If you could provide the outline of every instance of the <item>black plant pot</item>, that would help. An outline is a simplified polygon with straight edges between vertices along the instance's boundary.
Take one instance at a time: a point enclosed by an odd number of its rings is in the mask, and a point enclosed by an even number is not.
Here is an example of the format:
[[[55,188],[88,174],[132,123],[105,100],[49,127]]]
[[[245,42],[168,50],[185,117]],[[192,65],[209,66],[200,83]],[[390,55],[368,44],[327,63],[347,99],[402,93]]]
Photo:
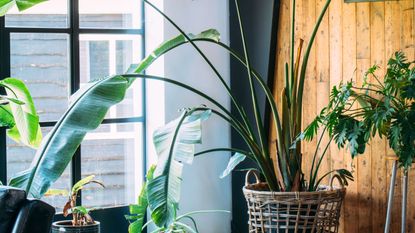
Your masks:
[[[94,224],[86,226],[72,226],[72,222],[69,220],[64,220],[66,221],[62,221],[54,222],[52,225],[52,233],[100,233],[100,222],[97,221],[96,220]]]

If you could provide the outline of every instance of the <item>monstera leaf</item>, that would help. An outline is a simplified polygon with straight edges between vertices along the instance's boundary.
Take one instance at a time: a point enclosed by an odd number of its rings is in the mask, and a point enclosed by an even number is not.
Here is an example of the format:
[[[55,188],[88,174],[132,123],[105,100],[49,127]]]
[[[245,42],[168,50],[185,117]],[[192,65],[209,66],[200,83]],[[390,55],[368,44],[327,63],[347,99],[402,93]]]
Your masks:
[[[211,110],[205,110],[198,112],[191,110],[189,111],[184,111],[180,117],[164,126],[156,131],[153,136],[154,143],[158,157],[157,167],[154,174],[154,179],[148,182],[147,187],[149,206],[152,213],[151,217],[155,224],[160,227],[167,227],[175,220],[176,214],[176,208],[179,202],[180,196],[180,189],[183,164],[191,164],[194,157],[194,145],[201,142],[201,125],[202,121],[207,119],[211,114]]]
[[[103,120],[109,108],[123,100],[126,91],[135,79],[131,76],[127,77],[121,76],[113,76],[90,83],[77,92],[71,99],[71,105],[51,131],[43,141],[37,152],[30,169],[18,174],[12,179],[9,185],[25,189],[29,195],[39,198],[46,192],[53,182],[59,178],[71,160],[76,150],[79,146],[87,133],[97,128]],[[182,36],[178,36],[162,44],[152,53],[139,64],[134,73],[141,73],[159,57],[173,48],[184,44],[188,42]],[[220,38],[216,30],[209,30],[192,37],[195,38]],[[146,78],[142,74],[141,78]]]

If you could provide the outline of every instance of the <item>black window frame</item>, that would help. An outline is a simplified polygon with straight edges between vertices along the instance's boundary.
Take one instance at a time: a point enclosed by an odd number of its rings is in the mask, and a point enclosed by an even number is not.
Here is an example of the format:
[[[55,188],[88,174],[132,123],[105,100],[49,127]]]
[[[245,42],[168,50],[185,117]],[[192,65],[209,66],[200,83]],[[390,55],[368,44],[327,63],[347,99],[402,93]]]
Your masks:
[[[68,24],[66,28],[19,27],[6,27],[6,22],[5,17],[0,17],[0,80],[11,76],[11,70],[10,37],[11,33],[55,33],[64,34],[69,36],[69,62],[70,76],[69,87],[71,96],[80,88],[80,43],[79,36],[83,34],[105,34],[136,35],[142,37],[141,43],[142,55],[143,59],[145,55],[145,7],[143,1],[137,1],[137,4],[141,4],[141,27],[137,29],[130,29],[88,28],[80,27],[79,6],[79,0],[68,0]],[[144,79],[142,80],[142,116],[105,119],[101,125],[119,123],[142,123],[142,142],[143,154],[142,171],[143,169],[142,179],[144,180],[147,166],[146,155],[147,150],[146,145],[147,140],[146,121],[147,108],[146,105],[146,83]],[[122,220],[119,217],[123,218],[128,208],[124,206],[101,209],[94,214],[99,220],[108,220],[112,222],[116,219],[117,223],[112,227],[104,227],[103,232],[115,232],[119,232],[120,224],[124,227],[126,223],[118,223]],[[0,180],[3,184],[7,184],[7,157],[6,128],[0,129]],[[73,157],[71,165],[71,183],[73,184],[81,179],[81,145]],[[53,127],[57,121],[40,122],[40,127]],[[78,198],[78,204],[82,202],[81,194]],[[118,217],[114,219],[116,213]],[[57,219],[62,218],[57,215]],[[118,229],[115,231],[110,228]]]

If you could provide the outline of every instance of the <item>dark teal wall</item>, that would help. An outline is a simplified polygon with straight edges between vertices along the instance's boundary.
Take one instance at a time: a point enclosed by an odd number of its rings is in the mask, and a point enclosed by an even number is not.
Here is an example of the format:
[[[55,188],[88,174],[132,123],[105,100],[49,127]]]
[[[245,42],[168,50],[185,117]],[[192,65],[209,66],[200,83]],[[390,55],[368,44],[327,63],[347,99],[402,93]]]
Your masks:
[[[278,12],[279,0],[239,0],[241,10],[241,14],[243,18],[249,53],[252,65],[261,75],[268,84],[272,86],[273,75],[275,59],[276,31],[278,16]],[[244,183],[245,172],[234,172],[232,176],[232,208],[233,212],[232,229],[232,233],[243,233],[248,232],[246,203],[242,191]],[[250,104],[251,98],[249,94],[249,86],[247,79],[246,71],[238,62],[231,60],[231,87],[237,98],[242,104],[249,114],[253,112]],[[230,40],[231,46],[242,54],[241,41],[234,1],[230,0]],[[268,128],[269,118],[267,112],[269,112],[263,92],[257,87],[260,102],[261,112],[266,123],[265,127]],[[233,130],[232,135],[232,146],[235,148],[244,148],[245,146],[242,140],[238,136]],[[254,164],[246,162],[239,167],[242,168],[253,168]],[[236,111],[233,107],[232,111]]]

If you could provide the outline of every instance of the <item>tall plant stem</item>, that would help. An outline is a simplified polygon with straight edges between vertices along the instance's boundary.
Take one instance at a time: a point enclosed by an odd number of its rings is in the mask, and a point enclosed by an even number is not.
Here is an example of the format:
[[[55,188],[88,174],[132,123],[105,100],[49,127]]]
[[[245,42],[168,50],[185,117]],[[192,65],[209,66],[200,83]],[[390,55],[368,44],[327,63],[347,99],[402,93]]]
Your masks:
[[[322,164],[323,158],[324,158],[333,138],[331,137],[324,150],[322,153],[322,155],[319,160],[317,164],[316,168],[314,172],[313,178],[313,182],[312,182],[314,186],[315,180],[316,182],[317,176],[319,174],[317,174],[320,168],[321,162]],[[310,187],[311,185],[311,179],[310,181]]]
[[[226,108],[214,99],[200,91],[192,87],[175,80],[163,77],[141,74],[126,74],[121,76],[128,78],[139,78],[166,82],[180,87],[190,91],[204,98],[213,104],[226,114],[228,116],[226,116],[222,114],[220,116],[230,122],[231,126],[235,127],[235,129],[237,129],[241,136],[248,139],[250,144],[255,144],[248,131]]]
[[[247,127],[249,129],[251,128],[249,123],[248,121],[244,116],[244,114],[241,106],[236,100],[232,93],[230,88],[223,78],[219,72],[212,63],[207,57],[201,50],[183,30],[171,19],[153,4],[147,0],[143,0],[143,1],[155,10],[161,15],[174,27],[186,38],[195,49],[201,56],[213,71],[219,79],[222,84],[225,88],[232,102],[241,116],[242,119],[244,123]],[[253,132],[250,132],[252,137],[254,137],[254,136]]]
[[[320,146],[322,141],[327,128],[327,126],[326,125],[322,132],[320,136],[317,144],[316,147],[315,151],[313,155],[312,165],[310,171],[310,179],[309,190],[312,187],[313,179],[314,168],[318,152],[318,150]]]
[[[282,133],[282,129],[278,111],[275,99],[272,92],[256,70],[252,67],[250,67],[253,76],[263,90],[266,96],[269,105],[270,105],[274,123],[276,127],[278,137],[281,137]],[[195,38],[190,41],[197,42],[204,42],[212,44],[220,47],[224,49],[234,58],[247,68],[248,66],[244,58],[231,48],[227,45],[223,43],[212,39],[204,38]],[[278,145],[277,149],[278,153],[279,154],[285,153],[281,150],[283,149],[281,142],[281,140],[277,140]],[[165,80],[166,82],[170,82],[180,86],[186,88],[183,84],[174,80]],[[172,51],[173,49],[191,42],[187,41],[185,42],[174,46],[167,51]],[[163,80],[163,78],[159,77],[161,78],[156,78],[156,80]],[[276,168],[276,172],[280,172],[280,170]],[[268,161],[269,164],[272,164],[272,161]],[[244,117],[247,115],[243,112]],[[246,130],[247,131],[252,132],[252,130]],[[148,79],[153,79],[152,77]],[[240,126],[244,129],[246,128]],[[231,115],[230,113],[227,115]]]
[[[271,190],[279,191],[279,187],[275,177],[275,172],[268,162],[267,158],[261,156],[261,151],[254,141],[237,126],[232,119],[225,116],[221,113],[215,110],[212,110],[212,112],[226,121],[237,131],[244,140],[251,151],[255,156],[253,156],[253,158],[257,163],[259,167],[263,173],[266,180]],[[207,110],[209,108],[199,108],[197,109],[203,110],[203,109]]]
[[[331,1],[332,0],[327,0],[325,5],[324,5],[323,9],[318,18],[317,23],[314,28],[305,53],[303,59],[299,80],[298,94],[297,101],[296,120],[297,120],[296,124],[299,128],[301,126],[302,118],[302,105],[304,88],[305,78],[308,62],[309,57],[316,35],[318,30]]]
[[[256,79],[260,86],[263,90],[270,107],[271,107],[271,111],[273,116],[273,120],[276,127],[277,133],[278,138],[282,137],[282,128],[278,110],[276,102],[273,93],[261,77],[259,73],[252,67],[250,67],[253,77]],[[248,65],[244,60],[242,56],[240,55],[234,50],[225,44],[215,41],[207,39],[196,39],[193,41],[197,42],[198,41],[210,43],[217,45],[228,51],[231,56],[232,56],[243,65],[248,68]],[[278,153],[281,154],[283,149],[282,145],[281,140],[277,140],[278,146]]]
[[[249,57],[248,50],[246,42],[246,38],[243,26],[243,21],[240,12],[239,4],[238,0],[235,0],[235,4],[238,18],[239,26],[241,37],[246,64],[249,82],[251,93],[252,102],[256,124],[256,125],[258,132],[259,139],[261,146],[262,150],[262,154],[264,157],[269,155],[268,143],[266,142],[265,141],[265,134],[261,117],[258,106],[258,102],[252,76],[250,59]]]
[[[214,99],[196,89],[193,88],[187,85],[174,80],[161,77],[142,74],[126,74],[122,77],[129,78],[143,78],[145,79],[162,81],[173,84],[188,90],[206,99],[211,102],[224,112],[226,115],[216,110],[208,108],[197,107],[198,111],[211,110],[214,114],[218,116],[230,124],[232,128],[234,128],[243,139],[251,151],[253,155],[261,154],[261,149],[257,145],[255,141],[250,137],[249,133],[237,119],[235,119],[229,111]],[[272,190],[279,190],[278,185],[275,179],[275,172],[269,165],[268,161],[264,157],[260,156],[251,156],[258,164],[260,168],[263,172],[266,180]]]
[[[287,87],[289,87],[288,93],[291,95],[289,95],[290,97],[288,98],[291,98],[292,93],[295,87],[296,88],[298,87],[294,86],[294,68],[295,70],[294,63],[294,59],[295,59],[294,55],[295,37],[295,17],[296,9],[295,11],[296,0],[292,0],[292,10],[291,29],[291,41],[290,54],[291,56],[290,63],[291,61],[290,68],[291,84],[288,84]]]

